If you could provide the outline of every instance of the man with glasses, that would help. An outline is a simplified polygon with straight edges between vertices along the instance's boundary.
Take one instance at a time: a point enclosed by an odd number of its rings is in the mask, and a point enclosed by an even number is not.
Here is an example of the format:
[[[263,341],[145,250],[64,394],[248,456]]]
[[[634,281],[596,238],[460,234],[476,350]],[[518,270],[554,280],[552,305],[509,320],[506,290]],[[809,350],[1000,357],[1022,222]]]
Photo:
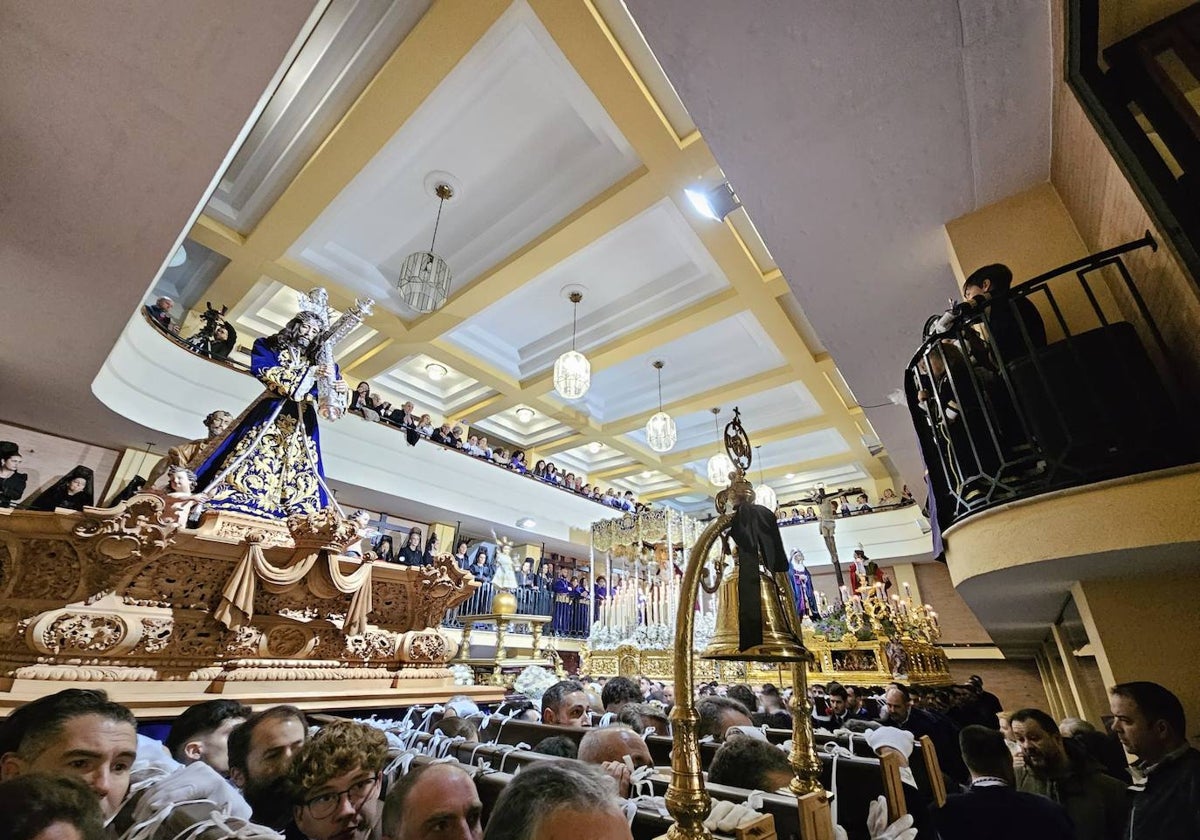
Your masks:
[[[348,720],[330,723],[308,741],[297,754],[287,777],[293,812],[293,823],[284,831],[288,840],[365,840],[375,832],[381,814],[380,787],[382,772],[387,759],[387,739],[380,730]]]

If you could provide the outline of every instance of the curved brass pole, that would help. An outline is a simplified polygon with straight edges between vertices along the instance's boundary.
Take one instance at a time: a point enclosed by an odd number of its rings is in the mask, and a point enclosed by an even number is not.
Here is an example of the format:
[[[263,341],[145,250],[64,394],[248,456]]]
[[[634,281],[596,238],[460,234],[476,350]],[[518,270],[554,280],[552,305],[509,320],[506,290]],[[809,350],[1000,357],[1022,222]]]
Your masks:
[[[733,514],[722,514],[705,528],[690,552],[683,574],[677,618],[676,641],[673,666],[674,678],[675,704],[670,714],[673,736],[672,767],[671,781],[665,797],[667,808],[675,822],[666,835],[671,840],[711,840],[712,836],[702,824],[710,811],[711,799],[705,788],[697,731],[699,717],[694,700],[694,611],[699,592],[700,575],[706,558],[716,539],[733,521]]]

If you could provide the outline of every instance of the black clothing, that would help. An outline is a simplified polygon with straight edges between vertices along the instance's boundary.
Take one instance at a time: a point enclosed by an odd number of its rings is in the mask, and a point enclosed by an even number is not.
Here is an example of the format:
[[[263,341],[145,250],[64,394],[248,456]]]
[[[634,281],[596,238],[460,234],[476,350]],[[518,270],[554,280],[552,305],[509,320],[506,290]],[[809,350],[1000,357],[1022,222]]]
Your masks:
[[[27,483],[27,474],[15,472],[6,478],[0,479],[0,507],[9,508],[24,495]]]
[[[440,428],[434,430],[430,437],[433,442],[449,446],[456,446],[455,442],[451,434],[442,432]]]
[[[940,840],[1075,840],[1074,826],[1064,808],[1051,800],[1034,794],[1017,791],[1010,786],[974,786],[966,793],[948,795],[943,808],[931,807],[928,812]]]
[[[394,551],[392,541],[390,537],[384,536],[379,539],[373,547],[379,559],[386,562],[395,562]]]
[[[1134,793],[1127,836],[1129,840],[1194,840],[1200,837],[1200,750],[1186,746],[1182,751],[1170,755],[1148,772],[1144,789]]]
[[[964,784],[969,781],[969,775],[961,756],[958,744],[958,728],[948,717],[918,708],[912,708],[906,721],[897,727],[913,733],[915,740],[927,735],[932,739],[942,770],[954,780]]]
[[[991,297],[984,306],[982,318],[992,342],[992,354],[1000,356],[996,360],[1000,366],[1029,355],[1030,348],[1039,349],[1047,345],[1045,327],[1037,308],[1027,297],[1004,294]],[[1022,331],[1022,324],[1029,337],[1028,346]]]
[[[147,314],[155,324],[166,331],[170,331],[172,326],[171,318],[168,311],[159,308],[155,305],[147,304],[145,310]]]
[[[406,565],[413,566],[420,566],[424,565],[425,552],[419,548],[413,548],[406,544],[396,553],[396,562]]]
[[[46,490],[37,496],[29,506],[31,510],[42,511],[52,511],[59,507],[80,511],[85,506],[94,506],[93,481],[93,470],[84,466],[78,465]],[[85,478],[86,484],[82,491],[72,494],[68,493],[68,486],[74,478]]]

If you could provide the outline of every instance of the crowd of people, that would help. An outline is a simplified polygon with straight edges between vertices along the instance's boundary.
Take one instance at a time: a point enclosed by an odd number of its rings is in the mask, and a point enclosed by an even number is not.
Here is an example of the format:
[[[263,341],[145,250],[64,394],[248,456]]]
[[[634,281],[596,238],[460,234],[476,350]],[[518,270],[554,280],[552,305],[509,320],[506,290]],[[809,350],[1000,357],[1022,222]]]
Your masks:
[[[864,493],[855,494],[853,503],[848,496],[841,499],[831,499],[832,515],[840,517],[844,517],[884,510],[888,510],[915,504],[915,500],[906,485],[902,488],[902,494],[898,496],[892,488],[884,489],[879,498],[874,504],[870,503],[868,495]],[[814,506],[805,506],[802,510],[797,503],[784,503],[776,508],[776,518],[780,526],[808,522],[814,522],[820,520],[820,514]]]
[[[24,461],[19,444],[11,441],[0,441],[0,507],[7,508],[17,507],[37,511],[52,511],[59,508],[80,511],[86,506],[93,506],[95,502],[93,469],[83,465],[78,465],[37,494],[22,503],[28,489],[28,474],[19,470]]]
[[[653,760],[648,738],[671,733],[672,687],[643,678],[582,679],[555,682],[535,701],[510,697],[504,714],[533,723],[525,732],[541,732],[520,772],[509,779],[486,820],[476,781],[491,771],[445,759],[417,764],[404,757],[393,730],[376,722],[324,717],[319,727],[295,706],[274,706],[256,712],[234,700],[214,699],[193,705],[167,726],[144,722],[100,691],[69,688],[17,708],[0,727],[0,840],[202,837],[283,837],[287,840],[404,840],[408,838],[558,838],[569,828],[587,838],[631,838],[628,802],[644,800],[646,780],[667,771]],[[907,815],[892,823],[874,806],[857,835],[875,838],[1141,840],[1193,840],[1200,835],[1200,752],[1188,745],[1183,708],[1173,693],[1155,683],[1133,682],[1111,688],[1111,736],[1071,720],[1059,723],[1036,707],[997,713],[999,702],[975,679],[942,695],[895,683],[875,691],[834,684],[813,687],[814,731],[831,735],[848,730],[862,735],[870,753],[897,755]],[[718,745],[707,765],[707,783],[745,791],[744,806],[723,801],[710,812],[711,828],[734,826],[752,810],[751,790],[786,793],[793,772],[786,745],[773,740],[771,733],[791,728],[791,701],[786,690],[702,684],[696,698],[697,736]],[[459,695],[423,715],[432,737],[478,747],[487,718],[473,700]],[[930,799],[907,763],[923,735],[930,735],[947,778],[944,805]],[[1122,748],[1120,761],[1110,765],[1095,755],[1099,740]],[[947,701],[945,714],[929,703]]]

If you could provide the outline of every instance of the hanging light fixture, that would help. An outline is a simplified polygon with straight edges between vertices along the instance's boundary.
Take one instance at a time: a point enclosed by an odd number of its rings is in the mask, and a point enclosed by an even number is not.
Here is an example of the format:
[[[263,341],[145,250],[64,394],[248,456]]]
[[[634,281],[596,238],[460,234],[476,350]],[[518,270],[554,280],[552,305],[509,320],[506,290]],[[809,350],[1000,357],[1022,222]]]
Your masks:
[[[761,446],[756,446],[755,448],[759,456],[760,472],[760,483],[755,489],[755,503],[774,511],[777,506],[777,494],[770,486],[766,485],[763,476],[763,470],[761,458]]]
[[[423,252],[416,252],[407,256],[401,266],[398,278],[394,282],[396,293],[406,305],[421,313],[429,313],[441,308],[447,301],[452,277],[447,263],[433,252],[444,203],[454,196],[453,187],[440,181],[434,188],[434,194],[440,200],[430,250]]]
[[[556,392],[565,400],[576,400],[584,396],[590,387],[590,362],[584,355],[576,351],[575,347],[577,320],[577,307],[582,298],[582,293],[578,291],[570,291],[569,298],[573,305],[572,349],[560,355],[554,364],[553,381]]]
[[[711,457],[707,463],[707,473],[709,482],[720,489],[729,486],[731,480],[729,475],[736,469],[733,463],[722,447],[718,454]],[[717,433],[718,446],[721,446],[723,441],[718,422],[719,408],[711,408],[711,412],[714,417],[714,427]]]
[[[647,443],[654,452],[663,453],[672,450],[677,440],[676,422],[662,408],[661,371],[665,363],[660,360],[653,362],[653,366],[658,372],[658,383],[659,411],[650,418],[646,426]]]

